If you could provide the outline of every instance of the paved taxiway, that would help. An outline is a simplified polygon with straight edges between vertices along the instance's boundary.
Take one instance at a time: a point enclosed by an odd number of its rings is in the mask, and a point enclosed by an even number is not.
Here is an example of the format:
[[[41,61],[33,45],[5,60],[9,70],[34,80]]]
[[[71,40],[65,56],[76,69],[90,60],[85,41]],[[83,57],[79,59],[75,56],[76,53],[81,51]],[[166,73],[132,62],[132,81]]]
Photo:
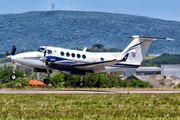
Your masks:
[[[130,93],[128,94],[135,93],[180,93],[180,90],[0,90],[0,94],[71,94],[76,93],[91,94],[97,93],[100,94],[106,94],[121,93]]]

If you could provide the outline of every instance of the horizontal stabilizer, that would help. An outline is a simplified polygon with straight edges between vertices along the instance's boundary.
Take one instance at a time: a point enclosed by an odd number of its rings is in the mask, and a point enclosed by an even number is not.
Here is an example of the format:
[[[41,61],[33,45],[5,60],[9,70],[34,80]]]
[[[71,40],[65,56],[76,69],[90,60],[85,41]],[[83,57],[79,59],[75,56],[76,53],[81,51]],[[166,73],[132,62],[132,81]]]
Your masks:
[[[137,38],[144,40],[152,40],[150,41],[159,40],[173,40],[175,39],[167,38],[163,38],[151,37],[137,36],[131,36],[133,37],[129,37],[134,39]]]

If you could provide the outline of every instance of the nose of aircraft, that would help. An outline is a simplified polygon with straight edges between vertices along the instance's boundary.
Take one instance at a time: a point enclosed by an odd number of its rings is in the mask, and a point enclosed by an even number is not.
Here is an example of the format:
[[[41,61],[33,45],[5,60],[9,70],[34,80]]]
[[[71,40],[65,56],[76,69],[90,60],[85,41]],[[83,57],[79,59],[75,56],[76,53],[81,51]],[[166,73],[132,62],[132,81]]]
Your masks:
[[[10,55],[6,57],[7,59],[11,60],[11,56]]]
[[[8,59],[14,61],[16,59],[13,59],[17,57],[14,55],[10,55],[6,57]]]
[[[23,58],[22,54],[18,54],[16,55],[10,55],[6,57],[8,59],[12,61],[16,61],[20,58]]]

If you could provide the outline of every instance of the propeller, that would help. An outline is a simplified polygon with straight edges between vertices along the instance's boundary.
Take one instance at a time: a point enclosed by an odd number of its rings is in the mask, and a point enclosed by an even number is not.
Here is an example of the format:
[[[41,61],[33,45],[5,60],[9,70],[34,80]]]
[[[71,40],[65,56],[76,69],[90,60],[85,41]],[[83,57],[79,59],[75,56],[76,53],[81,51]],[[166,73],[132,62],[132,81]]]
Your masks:
[[[48,65],[48,61],[49,62],[46,56],[47,52],[47,46],[46,46],[44,51],[43,54],[44,52],[44,57],[40,58],[39,60],[43,62],[47,65]]]
[[[11,55],[15,55],[16,49],[16,47],[13,47],[12,50]]]
[[[47,48],[47,46],[46,46],[44,51],[43,52],[44,56],[43,54],[43,58],[42,56],[39,60],[43,62],[47,62],[46,54]]]
[[[6,58],[10,60],[9,65],[10,67],[11,60],[11,56],[14,55],[15,55],[16,49],[15,45],[13,45],[12,50],[10,54],[7,52],[6,53]],[[13,73],[15,73],[16,66],[17,62],[13,61],[14,69],[13,68]]]
[[[44,52],[43,51],[44,57],[40,58],[39,60],[45,63],[46,66],[48,66],[50,62],[55,62],[55,59],[49,59],[46,57],[48,53],[48,50],[46,45]]]
[[[6,56],[6,58],[10,60],[11,60],[11,55],[15,55],[16,49],[15,45],[13,45],[12,50],[10,54],[8,53],[6,53],[7,58]]]
[[[44,57],[46,57],[47,46],[46,45],[45,50],[43,53],[44,53]]]

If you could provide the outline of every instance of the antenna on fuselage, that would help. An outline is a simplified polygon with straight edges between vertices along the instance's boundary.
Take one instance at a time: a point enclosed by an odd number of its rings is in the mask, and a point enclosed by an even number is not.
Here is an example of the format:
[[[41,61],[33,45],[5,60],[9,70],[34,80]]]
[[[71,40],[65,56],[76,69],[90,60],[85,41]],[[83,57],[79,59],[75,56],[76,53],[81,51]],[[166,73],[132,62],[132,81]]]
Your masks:
[[[86,52],[87,48],[86,46],[83,51],[84,52]]]

